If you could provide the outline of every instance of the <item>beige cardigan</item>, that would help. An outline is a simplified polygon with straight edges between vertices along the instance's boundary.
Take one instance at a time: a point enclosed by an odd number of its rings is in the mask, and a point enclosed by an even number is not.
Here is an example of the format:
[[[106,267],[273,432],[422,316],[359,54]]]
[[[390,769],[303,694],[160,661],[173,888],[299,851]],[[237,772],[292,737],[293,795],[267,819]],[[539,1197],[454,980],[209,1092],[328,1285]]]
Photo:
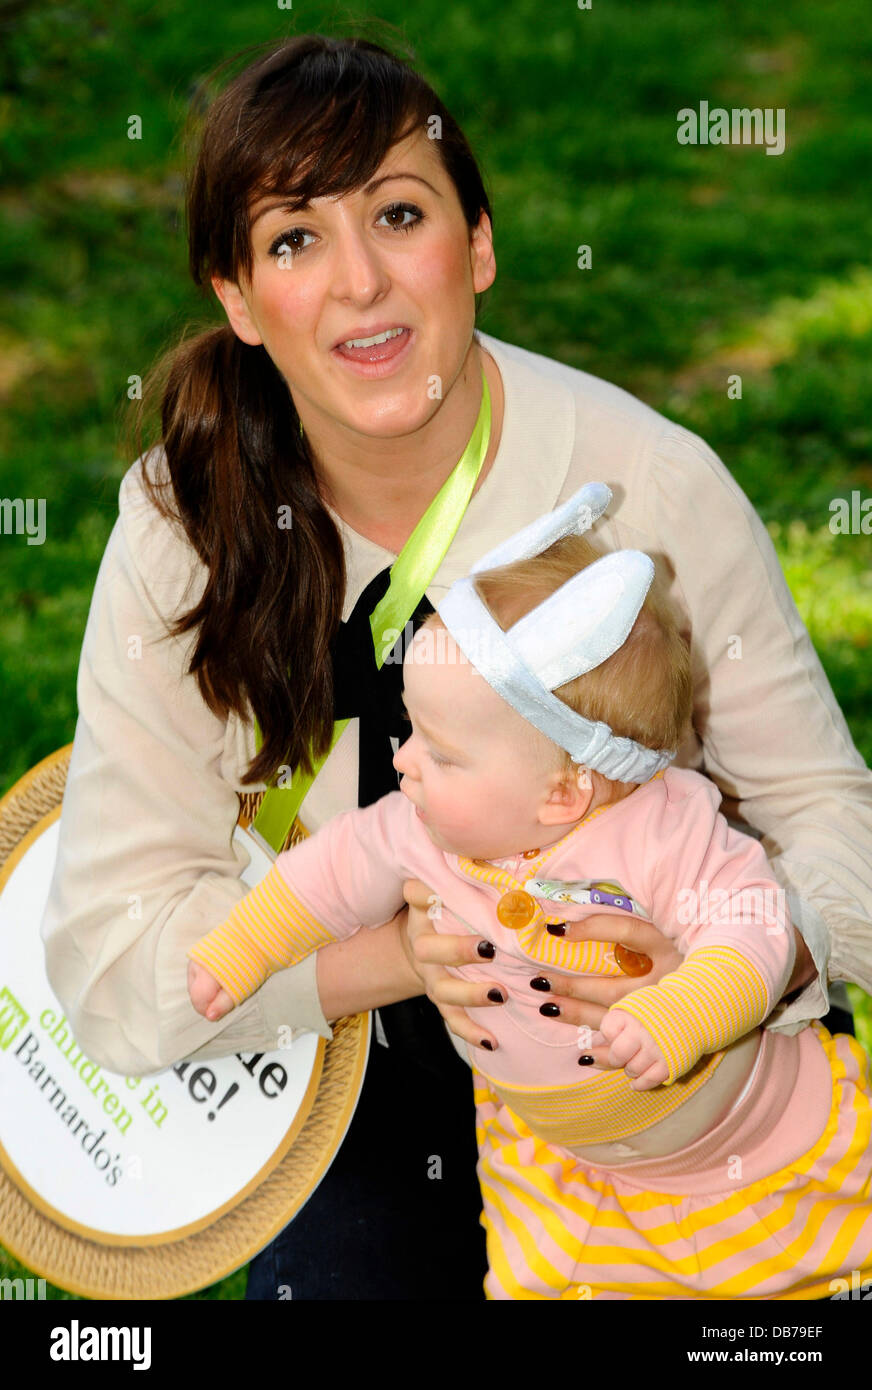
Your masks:
[[[666,576],[692,642],[696,694],[694,728],[676,762],[706,772],[729,799],[724,809],[756,827],[821,974],[790,1006],[779,1005],[768,1024],[790,1032],[827,1010],[826,979],[849,979],[872,992],[872,775],[859,756],[781,573],[768,533],[730,474],[703,441],[604,380],[480,333],[502,376],[506,406],[498,453],[427,593],[434,605],[484,551],[591,480],[604,480],[615,499],[594,533],[607,548],[634,547],[649,553]],[[120,483],[119,512],[97,578],[82,648],[77,687],[79,713],[61,820],[59,854],[42,927],[49,977],[85,1052],[110,1070],[137,1075],[164,1068],[182,1057],[224,1055],[240,1049],[272,1050],[282,1024],[331,1036],[317,997],[314,957],[273,977],[222,1024],[207,1023],[190,1006],[186,986],[186,947],[225,917],[246,886],[238,879],[246,858],[230,841],[238,813],[241,777],[255,754],[253,725],[233,716],[226,723],[210,714],[185,666],[194,638],[157,642],[168,620],[187,610],[201,591],[205,570],[179,530],[158,516],[143,492],[139,460]],[[357,722],[352,720],[302,806],[301,818],[309,830],[356,802]],[[396,557],[338,520],[348,560],[347,617],[364,586]]]

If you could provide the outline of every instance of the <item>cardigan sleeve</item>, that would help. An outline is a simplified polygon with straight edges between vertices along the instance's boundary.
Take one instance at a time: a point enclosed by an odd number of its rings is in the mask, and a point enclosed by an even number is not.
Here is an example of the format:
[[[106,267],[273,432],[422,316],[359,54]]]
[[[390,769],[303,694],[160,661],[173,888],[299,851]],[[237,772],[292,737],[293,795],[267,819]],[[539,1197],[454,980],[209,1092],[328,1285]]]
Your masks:
[[[403,881],[415,873],[403,867],[402,847],[407,843],[411,808],[399,790],[369,806],[343,812],[297,845],[279,854],[268,874],[234,907],[226,921],[213,928],[189,950],[188,955],[211,973],[237,1005],[256,992],[274,972],[289,968],[325,945],[354,935],[362,925],[379,926],[390,920],[403,906]]]
[[[167,623],[195,602],[198,559],[179,530],[159,515],[142,489],[137,462],[121,482],[118,514],[98,571],[83,641],[77,679],[78,717],[62,809],[58,855],[41,928],[49,980],[85,1053],[110,1070],[134,1076],[161,1070],[183,1057],[228,1055],[234,1051],[274,1049],[280,1024],[332,1036],[318,1001],[314,957],[273,980],[221,1025],[207,1022],[191,1007],[186,984],[186,948],[224,917],[248,889],[240,877],[246,857],[231,839],[240,809],[236,790],[221,772],[228,724],[210,712],[186,667],[192,633],[176,640],[167,636]]]
[[[858,752],[791,595],[767,531],[740,487],[704,440],[672,424],[660,436],[648,475],[646,513],[671,567],[677,591],[691,619],[696,680],[694,723],[704,747],[704,772],[737,804],[740,817],[759,831],[776,881],[785,889],[790,916],[804,936],[820,974],[792,1002],[778,1006],[767,1025],[793,1032],[809,1019],[827,1012],[827,980],[846,979],[872,993],[872,775]]]

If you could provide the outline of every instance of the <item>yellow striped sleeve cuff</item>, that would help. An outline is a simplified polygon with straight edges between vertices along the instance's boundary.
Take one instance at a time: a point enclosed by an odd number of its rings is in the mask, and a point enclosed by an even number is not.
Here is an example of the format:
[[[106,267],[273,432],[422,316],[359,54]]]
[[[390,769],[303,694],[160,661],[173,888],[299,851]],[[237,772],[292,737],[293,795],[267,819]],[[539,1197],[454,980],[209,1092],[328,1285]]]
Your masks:
[[[668,1085],[684,1074],[705,1054],[716,1051],[736,1040],[765,1019],[771,1007],[764,978],[747,958],[728,946],[709,946],[694,952],[678,970],[666,976],[657,984],[633,992],[611,1007],[630,1014],[642,1023],[659,1047],[669,1068]]]
[[[292,892],[278,868],[274,864],[267,875],[236,904],[226,921],[198,940],[187,954],[215,977],[237,1005],[257,990],[272,973],[297,963],[313,952],[337,938],[316,919]]]

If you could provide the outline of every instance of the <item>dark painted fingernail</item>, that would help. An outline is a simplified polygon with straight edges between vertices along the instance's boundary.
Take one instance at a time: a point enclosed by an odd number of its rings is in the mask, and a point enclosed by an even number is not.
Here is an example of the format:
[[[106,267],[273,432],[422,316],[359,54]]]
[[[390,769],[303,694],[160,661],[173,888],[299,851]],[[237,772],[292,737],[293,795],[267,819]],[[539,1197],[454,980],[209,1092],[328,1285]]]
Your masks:
[[[505,998],[498,988],[494,987],[488,991],[487,996],[488,999],[495,1003],[505,1003]]]
[[[589,1066],[594,1064],[595,1060],[593,1056],[589,1054],[584,1054],[578,1058],[578,1065],[583,1066]]]
[[[541,1015],[548,1017],[558,1017],[560,1014],[559,1006],[551,1002],[541,1005],[539,1011]]]
[[[481,957],[489,960],[494,958],[495,954],[495,947],[491,942],[485,941],[480,941],[477,946],[477,952]]]
[[[555,936],[562,937],[565,935],[565,924],[549,924],[547,927],[547,932]]]
[[[550,991],[551,987],[550,982],[544,977],[539,976],[532,979],[530,983],[532,988],[538,991],[545,992]]]
[[[480,1045],[484,1049],[492,1052],[494,1049],[493,1044],[489,1041],[483,1038]]]

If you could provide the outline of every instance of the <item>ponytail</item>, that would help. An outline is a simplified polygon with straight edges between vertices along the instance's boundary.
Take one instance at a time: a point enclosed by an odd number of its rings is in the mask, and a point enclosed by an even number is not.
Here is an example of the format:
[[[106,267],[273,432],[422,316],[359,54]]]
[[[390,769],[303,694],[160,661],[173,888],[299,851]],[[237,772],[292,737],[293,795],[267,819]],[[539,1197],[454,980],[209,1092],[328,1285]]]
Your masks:
[[[171,625],[172,636],[199,628],[189,668],[210,711],[225,719],[232,710],[247,719],[253,709],[263,736],[263,745],[242,782],[268,781],[282,763],[311,770],[310,752],[318,756],[329,749],[333,728],[333,693],[330,642],[340,622],[345,588],[344,552],[338,530],[321,500],[312,463],[290,392],[263,346],[248,346],[225,324],[178,343],[158,364],[145,383],[144,400],[159,392],[165,478],[152,478],[143,457],[143,481],[159,513],[180,522],[209,575],[199,602]],[[136,419],[138,453],[143,456],[141,411]],[[173,501],[163,496],[169,483]]]

